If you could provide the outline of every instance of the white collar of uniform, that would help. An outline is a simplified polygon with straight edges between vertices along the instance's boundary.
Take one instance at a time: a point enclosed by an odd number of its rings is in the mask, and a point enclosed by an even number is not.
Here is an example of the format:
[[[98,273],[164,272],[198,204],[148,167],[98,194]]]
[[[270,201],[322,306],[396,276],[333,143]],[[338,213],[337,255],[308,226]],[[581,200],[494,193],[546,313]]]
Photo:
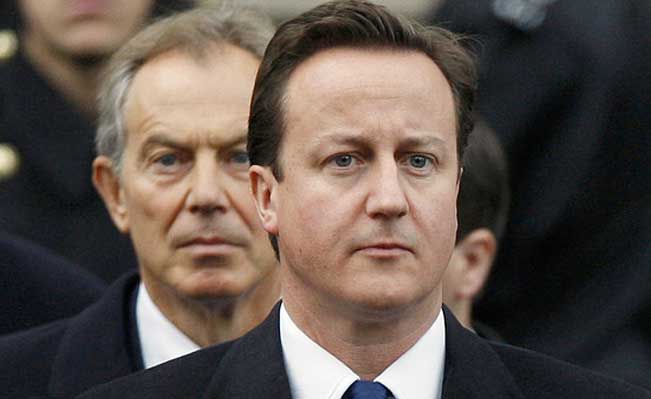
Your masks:
[[[280,311],[280,329],[281,341],[292,397],[297,399],[318,398],[339,399],[353,382],[360,378],[343,363],[312,340],[296,326],[282,303]],[[443,314],[440,310],[435,322],[415,344],[377,377],[375,381],[382,383],[391,391],[396,399],[424,399],[441,398],[445,355],[445,326]]]
[[[186,355],[201,348],[182,332],[171,322],[165,317],[151,299],[142,281],[139,286],[136,303],[136,316],[138,332],[143,362],[146,369],[168,361]]]

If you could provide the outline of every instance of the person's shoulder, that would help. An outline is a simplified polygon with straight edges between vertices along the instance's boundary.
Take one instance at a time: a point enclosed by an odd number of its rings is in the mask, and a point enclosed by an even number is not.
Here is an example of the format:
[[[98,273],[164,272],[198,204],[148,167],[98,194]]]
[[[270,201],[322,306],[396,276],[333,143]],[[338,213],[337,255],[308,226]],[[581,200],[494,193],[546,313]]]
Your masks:
[[[35,244],[5,233],[0,232],[0,252],[3,256],[0,260],[0,285],[6,297],[5,301],[6,310],[0,318],[0,334],[6,334],[74,315],[99,299],[105,290],[105,283],[87,271],[65,259]]]
[[[616,398],[621,399],[640,399],[651,398],[651,393],[643,389],[613,378],[598,374],[588,370],[536,352],[500,343],[490,342],[492,347],[501,359],[526,397],[535,397],[541,399],[579,398],[604,399]]]
[[[63,319],[38,327],[6,335],[0,337],[0,387],[0,391],[8,397],[19,394],[24,396],[28,393],[32,395],[45,394],[50,378],[52,364],[57,355],[61,341],[69,324],[69,319]]]
[[[231,341],[206,348],[162,364],[155,367],[138,372],[98,386],[78,396],[79,399],[99,398],[141,399],[165,397],[167,399],[196,397],[207,388],[221,360],[236,341]]]

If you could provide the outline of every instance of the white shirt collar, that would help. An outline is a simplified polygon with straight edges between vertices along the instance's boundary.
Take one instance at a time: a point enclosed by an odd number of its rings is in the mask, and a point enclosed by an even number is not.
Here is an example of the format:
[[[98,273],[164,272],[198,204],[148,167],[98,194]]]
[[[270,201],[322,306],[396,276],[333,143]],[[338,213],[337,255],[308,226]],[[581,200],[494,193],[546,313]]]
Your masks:
[[[168,361],[186,355],[201,348],[182,332],[171,322],[165,317],[151,299],[142,281],[139,286],[136,302],[136,316],[138,332],[144,367],[149,368]]]
[[[297,399],[318,398],[339,399],[353,382],[360,378],[344,364],[312,340],[296,326],[282,304],[280,311],[280,329],[281,341],[292,397]],[[445,327],[443,314],[441,310],[434,323],[414,345],[378,376],[375,380],[385,385],[393,394],[396,399],[441,399],[442,392],[445,352]]]

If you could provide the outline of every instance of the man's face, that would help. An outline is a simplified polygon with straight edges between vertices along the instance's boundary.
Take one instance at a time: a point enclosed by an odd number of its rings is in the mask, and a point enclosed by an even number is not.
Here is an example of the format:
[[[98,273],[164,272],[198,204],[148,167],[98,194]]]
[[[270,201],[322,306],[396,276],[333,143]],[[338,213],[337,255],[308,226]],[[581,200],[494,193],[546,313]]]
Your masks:
[[[279,236],[285,295],[291,295],[293,288],[314,294],[319,302],[368,309],[396,309],[415,303],[436,303],[440,298],[440,280],[454,247],[456,226],[456,199],[458,188],[458,164],[456,152],[455,113],[450,86],[432,60],[417,52],[338,48],[318,53],[301,64],[289,78],[285,108],[286,126],[279,160],[285,178],[277,184],[270,197],[274,216],[265,221],[265,229]]]
[[[260,225],[248,188],[248,158],[246,154],[246,132],[250,98],[259,60],[248,52],[230,45],[209,49],[208,58],[198,62],[178,51],[167,52],[146,63],[135,76],[124,109],[127,134],[119,192],[119,204],[114,211],[114,218],[122,231],[130,233],[135,247],[143,279],[149,288],[156,284],[171,288],[185,297],[208,301],[238,296],[250,290],[264,277],[276,268],[277,264],[266,233]]]
[[[25,34],[30,35],[43,47],[51,51],[67,57],[76,58],[103,57],[109,55],[120,46],[141,27],[150,14],[154,4],[154,0],[18,0],[21,11]]]

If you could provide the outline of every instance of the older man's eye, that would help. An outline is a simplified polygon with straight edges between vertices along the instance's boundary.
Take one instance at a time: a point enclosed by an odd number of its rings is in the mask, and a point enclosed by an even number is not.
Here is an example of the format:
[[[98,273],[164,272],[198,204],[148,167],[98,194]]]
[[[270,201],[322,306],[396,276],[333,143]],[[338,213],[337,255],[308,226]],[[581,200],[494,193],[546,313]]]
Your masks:
[[[342,154],[334,157],[331,162],[334,163],[335,166],[339,168],[345,168],[349,167],[353,164],[355,160],[353,156],[349,154]]]
[[[156,159],[156,163],[166,167],[174,166],[179,160],[177,155],[173,154],[166,154]]]
[[[174,174],[178,172],[188,164],[189,159],[183,153],[175,152],[167,152],[154,157],[151,162],[151,167],[154,172],[158,174]]]

